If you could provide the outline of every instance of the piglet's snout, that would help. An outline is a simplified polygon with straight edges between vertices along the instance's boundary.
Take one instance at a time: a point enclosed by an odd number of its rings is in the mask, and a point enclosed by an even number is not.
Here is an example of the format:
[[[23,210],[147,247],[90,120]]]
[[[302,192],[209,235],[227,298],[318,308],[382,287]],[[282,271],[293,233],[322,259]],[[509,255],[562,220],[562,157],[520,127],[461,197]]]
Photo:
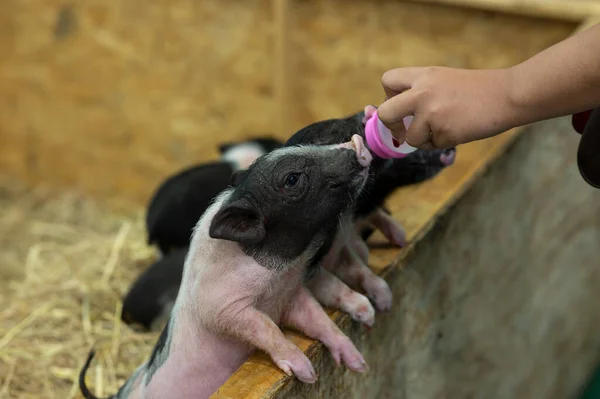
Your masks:
[[[366,147],[362,138],[360,135],[355,134],[352,137],[351,141],[344,143],[339,145],[339,148],[345,148],[354,150],[356,153],[358,162],[361,166],[365,167],[369,166],[372,160],[372,156]]]
[[[440,159],[441,163],[445,166],[450,166],[455,162],[456,154],[456,150],[454,149],[447,149],[440,155]]]

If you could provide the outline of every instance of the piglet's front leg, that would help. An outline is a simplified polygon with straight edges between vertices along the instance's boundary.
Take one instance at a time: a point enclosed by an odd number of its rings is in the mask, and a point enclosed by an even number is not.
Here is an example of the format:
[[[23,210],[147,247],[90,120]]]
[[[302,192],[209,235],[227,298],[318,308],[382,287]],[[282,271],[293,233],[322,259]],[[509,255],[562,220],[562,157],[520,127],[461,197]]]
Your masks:
[[[310,383],[316,382],[316,375],[311,362],[299,348],[286,338],[278,326],[267,315],[252,307],[247,307],[235,316],[235,330],[227,331],[232,335],[268,353],[276,365],[288,375],[296,375],[301,382]]]
[[[406,237],[406,233],[403,227],[389,214],[379,207],[368,219],[375,227],[379,229],[390,242],[400,247],[405,247],[407,244]]]
[[[363,289],[367,296],[375,305],[378,311],[388,311],[391,307],[393,296],[388,284],[384,279],[375,274],[356,252],[355,253],[350,245],[346,245],[342,250],[340,258],[340,262],[334,270],[334,274],[353,289]]]
[[[322,267],[318,267],[314,275],[306,282],[306,286],[320,303],[325,306],[334,309],[338,309],[350,315],[351,318],[365,325],[370,328],[374,325],[375,310],[368,299],[363,295],[351,289],[343,282],[338,278]]]
[[[363,238],[358,234],[354,234],[352,233],[348,243],[354,250],[359,257],[364,263],[368,263],[369,253],[369,248],[367,244]],[[358,227],[356,229],[357,233],[359,232]]]
[[[393,297],[390,289],[386,281],[374,273],[369,267],[366,260],[355,247],[357,242],[364,242],[356,230],[352,228],[347,228],[339,252],[336,257],[329,257],[325,259],[323,267],[329,271],[354,290],[362,289],[370,300],[374,303],[377,310],[382,311],[390,310]]]
[[[336,325],[306,288],[301,287],[292,300],[290,309],[284,318],[283,323],[289,326],[296,327],[310,337],[321,341],[329,350],[336,364],[339,365],[343,362],[350,370],[357,372],[365,372],[368,367],[363,357],[352,342]]]

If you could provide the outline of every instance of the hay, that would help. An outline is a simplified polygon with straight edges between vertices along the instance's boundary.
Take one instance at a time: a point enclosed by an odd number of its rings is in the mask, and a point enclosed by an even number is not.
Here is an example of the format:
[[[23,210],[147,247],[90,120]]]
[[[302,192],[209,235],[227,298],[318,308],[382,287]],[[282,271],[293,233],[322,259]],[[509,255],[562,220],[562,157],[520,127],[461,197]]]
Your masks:
[[[113,393],[149,355],[158,333],[137,333],[120,322],[121,298],[137,275],[153,260],[154,251],[146,245],[142,211],[132,215],[114,215],[82,196],[71,193],[58,194],[42,188],[31,190],[0,177],[0,346],[0,398],[68,398],[81,397],[77,383],[78,373],[92,345],[96,346],[97,354],[88,373],[88,386],[99,396]]]

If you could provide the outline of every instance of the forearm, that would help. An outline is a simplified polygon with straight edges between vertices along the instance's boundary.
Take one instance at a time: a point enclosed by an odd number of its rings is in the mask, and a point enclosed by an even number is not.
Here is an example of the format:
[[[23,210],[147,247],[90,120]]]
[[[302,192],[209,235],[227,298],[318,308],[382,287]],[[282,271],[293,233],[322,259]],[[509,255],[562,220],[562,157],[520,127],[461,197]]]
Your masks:
[[[537,54],[524,62],[513,67],[508,70],[511,77],[510,94],[512,105],[515,111],[513,125],[522,125],[537,121],[571,114],[600,106],[600,25],[596,25],[589,29],[578,33]]]

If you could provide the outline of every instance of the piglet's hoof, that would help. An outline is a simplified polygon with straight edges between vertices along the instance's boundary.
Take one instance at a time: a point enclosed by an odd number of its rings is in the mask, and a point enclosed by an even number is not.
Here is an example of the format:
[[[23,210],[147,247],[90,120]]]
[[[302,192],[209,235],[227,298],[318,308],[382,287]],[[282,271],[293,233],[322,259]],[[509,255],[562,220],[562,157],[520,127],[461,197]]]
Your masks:
[[[399,247],[405,247],[407,244],[406,233],[402,225],[390,215],[380,208],[369,218],[371,223],[382,232],[383,235],[393,244]]]
[[[339,335],[329,349],[335,362],[339,366],[343,360],[343,362],[349,369],[355,372],[365,373],[368,369],[368,365],[361,354],[354,345],[349,338],[343,335]]]
[[[296,346],[295,349],[289,350],[282,359],[273,359],[277,366],[285,373],[290,376],[293,374],[301,381],[305,383],[316,383],[317,377],[311,362]]]
[[[348,313],[351,318],[370,328],[373,327],[375,320],[375,310],[368,298],[356,292],[352,291],[352,293],[346,301],[342,305],[342,309]]]
[[[393,297],[392,291],[386,281],[379,276],[373,275],[370,279],[365,279],[364,284],[364,288],[366,292],[367,296],[375,305],[377,311],[382,312],[388,312],[391,308]]]

